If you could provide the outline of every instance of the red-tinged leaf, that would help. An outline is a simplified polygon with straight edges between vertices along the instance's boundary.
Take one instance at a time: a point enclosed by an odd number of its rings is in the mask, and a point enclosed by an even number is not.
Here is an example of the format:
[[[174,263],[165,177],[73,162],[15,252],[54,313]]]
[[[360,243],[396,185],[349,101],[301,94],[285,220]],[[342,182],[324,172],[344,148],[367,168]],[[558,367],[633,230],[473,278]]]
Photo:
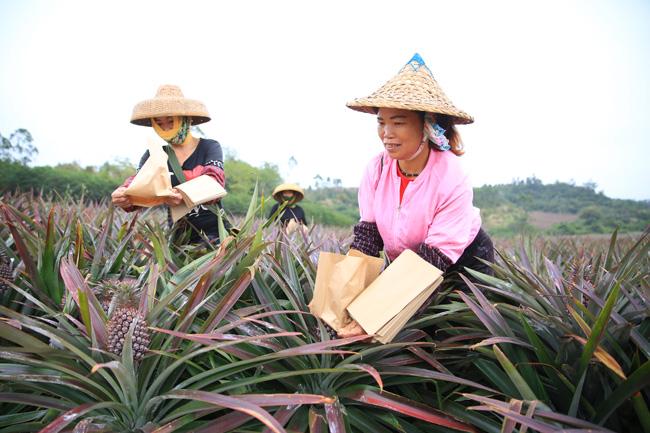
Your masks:
[[[214,266],[221,261],[225,250],[221,250],[219,254],[212,258],[209,262],[211,266],[206,273],[202,275],[197,284],[193,290],[184,310],[180,317],[182,325],[179,329],[182,333],[188,329],[192,322],[192,318],[187,316],[204,300],[210,286],[214,280]]]
[[[482,291],[477,288],[474,283],[469,280],[465,275],[459,274],[479,302],[484,312],[489,316],[491,320],[502,332],[496,335],[503,335],[504,333],[509,336],[514,337],[514,334],[503,317],[494,305],[490,303]]]
[[[256,336],[244,337],[234,334],[222,334],[218,333],[198,334],[189,334],[182,332],[153,327],[149,327],[149,329],[174,336],[180,338],[201,343],[205,345],[211,345],[225,341],[231,341],[252,342],[257,340],[270,339],[280,337],[298,336],[303,334],[297,332],[286,332],[270,334],[265,334]]]
[[[243,400],[261,407],[278,406],[286,406],[312,404],[332,404],[335,402],[335,398],[314,394],[287,394],[280,393],[276,394],[247,394],[231,396],[234,398]]]
[[[100,403],[89,403],[83,404],[62,414],[44,428],[39,431],[39,433],[56,433],[64,429],[69,424],[78,418],[92,411],[108,408],[118,408],[123,407],[121,404],[113,402],[102,402]]]
[[[439,371],[448,374],[452,373],[438,361],[435,357],[428,353],[422,348],[413,346],[408,348],[408,350],[426,362],[434,368]]]
[[[18,231],[12,219],[11,212],[13,211],[7,206],[3,204],[0,205],[5,216],[6,224],[10,231],[15,243],[16,249],[33,283],[32,286],[32,290],[38,295],[42,302],[47,302],[53,305],[53,303],[43,290],[44,286],[39,274],[36,266],[22,237]]]
[[[279,409],[274,414],[274,418],[284,427],[291,419],[295,413],[301,406],[295,406],[295,407]],[[261,433],[271,433],[271,431],[266,427]]]
[[[328,425],[329,429],[329,433],[346,433],[344,418],[343,420],[343,414],[339,403],[336,402],[332,404],[325,404],[325,410],[326,418]]]
[[[244,413],[257,419],[269,428],[275,433],[286,433],[283,427],[265,410],[258,406],[245,401],[228,396],[220,394],[196,390],[180,390],[169,392],[158,397],[164,399],[176,399],[200,401]]]
[[[223,352],[228,353],[236,357],[241,360],[249,360],[254,358],[258,356],[258,354],[245,350],[235,346],[228,346],[220,348]]]
[[[340,367],[351,369],[360,370],[365,372],[372,376],[379,386],[380,390],[383,390],[383,382],[381,377],[379,373],[375,368],[370,365],[366,364],[345,364]]]
[[[402,331],[397,335],[393,341],[394,343],[405,342],[416,342],[421,340],[425,340],[431,336],[420,329],[408,329]],[[426,343],[434,346],[436,344],[431,343]]]
[[[280,328],[267,322],[258,321],[260,319],[280,315],[298,314],[307,315],[311,315],[311,313],[298,310],[276,310],[272,311],[269,311],[248,316],[243,316],[238,312],[234,313],[242,319],[233,321],[220,327],[214,329],[214,332],[225,332],[229,330],[234,329],[244,324],[251,322],[261,324],[272,329],[280,329]]]
[[[71,293],[76,303],[81,306],[80,302],[79,291],[83,291],[87,296],[89,301],[87,304],[89,308],[91,322],[93,330],[98,341],[102,347],[106,347],[107,341],[107,333],[103,310],[100,314],[95,306],[100,305],[93,292],[87,286],[79,271],[74,264],[70,263],[68,259],[62,259],[60,272],[67,290]]]
[[[414,367],[394,367],[390,368],[385,368],[381,371],[388,374],[397,375],[411,376],[444,381],[461,385],[463,385],[478,389],[481,389],[494,394],[500,394],[499,392],[493,389],[476,382],[456,376],[452,374],[442,373]]]
[[[217,305],[213,313],[207,320],[203,330],[210,330],[217,326],[239,299],[254,277],[254,271],[252,267],[249,267],[242,275],[232,287],[224,296]]]
[[[473,427],[455,419],[443,412],[422,404],[388,392],[377,392],[370,390],[360,390],[349,394],[345,394],[344,396],[356,401],[390,410],[425,421],[432,424],[466,432],[478,433],[478,431]]]
[[[159,427],[154,429],[146,430],[146,432],[151,433],[171,433],[175,431],[179,428],[187,423],[186,417],[180,417],[182,418],[177,418]],[[193,413],[194,419],[197,419],[204,416],[216,411],[218,408],[212,409],[206,409],[197,411]],[[218,431],[217,429],[213,430],[203,430],[208,426],[204,424],[204,428],[198,430],[194,430],[194,433],[198,433],[200,431],[210,432],[214,432]],[[237,412],[232,412],[228,415],[234,414],[243,415]],[[246,420],[250,419],[250,417],[246,416]]]
[[[386,366],[408,366],[420,364],[420,360],[416,357],[406,354],[401,354],[393,356],[384,357],[380,359],[375,362],[375,366],[379,367]]]
[[[601,426],[597,424],[592,423],[579,418],[575,418],[568,415],[542,410],[535,410],[535,416],[539,418],[543,418],[547,419],[551,421],[558,422],[575,426],[580,428],[587,429],[591,429],[597,432],[610,432],[610,430],[605,429]],[[596,413],[600,414],[597,410]]]
[[[473,350],[479,347],[487,346],[495,344],[504,343],[509,343],[519,345],[528,348],[533,349],[533,346],[517,338],[509,337],[491,337],[493,338],[488,338],[480,342],[468,347]]]
[[[70,404],[64,402],[60,399],[47,397],[34,394],[8,393],[0,393],[0,402],[7,402],[25,404],[32,406],[61,410],[67,410],[70,408]]]
[[[277,353],[285,356],[302,355],[315,353],[319,353],[319,351],[328,349],[335,347],[342,346],[365,340],[370,336],[366,335],[362,335],[353,337],[343,338],[309,344],[297,347],[286,349]]]
[[[323,416],[316,412],[316,411],[312,406],[309,410],[309,433],[326,433],[325,429],[326,427],[326,422]]]
[[[498,336],[503,335],[499,327],[485,311],[465,293],[458,291],[456,292],[483,324],[489,331],[492,335]]]
[[[249,421],[252,417],[244,413],[238,412],[230,412],[209,422],[199,429],[193,431],[196,433],[223,433],[230,432],[240,426]],[[157,430],[151,433],[167,433],[167,430]]]

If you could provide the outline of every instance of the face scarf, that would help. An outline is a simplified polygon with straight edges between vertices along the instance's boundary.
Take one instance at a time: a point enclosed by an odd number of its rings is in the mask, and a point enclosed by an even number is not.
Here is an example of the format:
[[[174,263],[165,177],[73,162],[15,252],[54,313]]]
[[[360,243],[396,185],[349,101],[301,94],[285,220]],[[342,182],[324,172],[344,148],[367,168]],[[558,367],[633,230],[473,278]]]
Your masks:
[[[296,195],[294,194],[287,194],[283,192],[281,196],[283,202],[287,202],[288,206],[292,207],[293,204],[294,206],[296,199]]]
[[[156,133],[163,139],[171,145],[180,145],[184,143],[188,136],[191,125],[191,118],[184,116],[173,116],[173,124],[172,128],[166,131],[164,130],[152,119],[151,123]]]

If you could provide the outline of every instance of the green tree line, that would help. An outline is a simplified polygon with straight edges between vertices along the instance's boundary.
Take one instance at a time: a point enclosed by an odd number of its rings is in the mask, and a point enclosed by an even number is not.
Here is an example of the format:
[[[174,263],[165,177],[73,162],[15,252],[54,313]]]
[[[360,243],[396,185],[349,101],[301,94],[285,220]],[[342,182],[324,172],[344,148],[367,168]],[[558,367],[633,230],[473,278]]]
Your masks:
[[[615,227],[622,231],[640,231],[650,225],[650,202],[612,199],[597,191],[595,184],[589,183],[581,186],[560,182],[544,184],[534,176],[523,180],[516,180],[508,184],[482,186],[474,189],[474,204],[480,208],[485,226],[493,234],[507,236],[536,229],[529,222],[529,212],[538,211],[576,215],[573,221],[557,224],[544,232],[554,234],[610,233]],[[0,135],[0,192],[19,191],[32,191],[43,193],[71,194],[95,201],[107,199],[113,190],[129,176],[135,173],[135,167],[127,160],[119,160],[96,167],[91,166],[83,167],[76,163],[60,164],[56,166],[31,167],[27,165],[38,151],[32,142],[32,137],[26,129],[18,129],[8,138]],[[225,163],[227,196],[222,200],[226,210],[235,215],[245,214],[256,184],[261,195],[268,199],[268,208],[272,205],[271,192],[282,180],[277,166],[268,163],[257,168],[227,153]],[[315,182],[315,187],[306,189],[305,199],[301,204],[310,222],[338,226],[353,226],[358,220],[357,188],[343,188],[340,181]]]

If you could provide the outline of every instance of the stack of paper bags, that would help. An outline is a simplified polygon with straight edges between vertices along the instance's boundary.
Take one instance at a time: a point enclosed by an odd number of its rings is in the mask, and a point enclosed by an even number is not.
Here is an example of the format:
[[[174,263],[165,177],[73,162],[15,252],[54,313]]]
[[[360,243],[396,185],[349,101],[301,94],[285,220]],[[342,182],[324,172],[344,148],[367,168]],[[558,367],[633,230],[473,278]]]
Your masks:
[[[390,342],[441,283],[443,272],[427,262],[411,250],[406,250],[381,273],[383,259],[367,256],[355,250],[351,250],[347,256],[324,252],[320,252],[313,298],[309,305],[310,311],[337,331],[349,324],[352,319],[356,320],[366,333],[373,335],[374,339],[382,343]]]
[[[124,193],[129,196],[133,205],[144,207],[151,207],[166,203],[165,199],[172,195],[171,179],[167,163],[168,158],[162,147],[150,138],[147,143],[147,147],[149,152],[149,157],[140,169]]]
[[[315,316],[319,317],[337,332],[352,321],[346,310],[347,306],[379,275],[384,263],[382,259],[365,255],[355,250],[351,250],[348,256],[334,253],[320,252],[313,298],[309,305],[310,310]]]
[[[420,307],[433,293],[443,280],[442,276],[443,272],[420,257],[411,250],[405,250],[376,279],[347,306],[347,310],[351,317],[358,322],[361,327],[376,340],[382,343],[387,343],[391,341]]]
[[[219,184],[217,180],[210,176],[206,175],[202,175],[179,185],[176,188],[183,197],[183,203],[177,206],[171,208],[171,213],[173,221],[175,222],[186,214],[194,207],[207,202],[224,197],[227,193],[225,189]]]

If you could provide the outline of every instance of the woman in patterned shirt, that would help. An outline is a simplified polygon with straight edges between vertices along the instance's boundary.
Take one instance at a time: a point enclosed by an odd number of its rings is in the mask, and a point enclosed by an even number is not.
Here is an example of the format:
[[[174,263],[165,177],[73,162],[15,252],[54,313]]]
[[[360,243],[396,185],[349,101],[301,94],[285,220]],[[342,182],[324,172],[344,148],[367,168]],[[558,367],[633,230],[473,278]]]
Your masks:
[[[225,188],[225,175],[223,167],[223,154],[220,144],[215,140],[193,137],[190,130],[191,126],[207,122],[210,118],[206,108],[201,102],[185,98],[179,87],[172,85],[164,85],[159,87],[155,97],[141,102],[135,106],[131,120],[133,124],[153,127],[155,132],[166,141],[179,162],[186,181],[205,174],[212,177]],[[182,242],[195,243],[207,238],[211,241],[218,242],[218,231],[217,216],[205,205],[198,205],[177,223],[182,234],[187,236]],[[127,211],[132,211],[138,209],[124,192],[135,176],[131,176],[111,194],[113,204]],[[182,203],[182,195],[174,188],[171,195],[165,201],[166,206],[176,206]],[[169,160],[168,165],[171,177],[172,187],[178,186],[181,182],[177,177]],[[139,169],[145,162],[149,156],[148,150],[141,158]]]

